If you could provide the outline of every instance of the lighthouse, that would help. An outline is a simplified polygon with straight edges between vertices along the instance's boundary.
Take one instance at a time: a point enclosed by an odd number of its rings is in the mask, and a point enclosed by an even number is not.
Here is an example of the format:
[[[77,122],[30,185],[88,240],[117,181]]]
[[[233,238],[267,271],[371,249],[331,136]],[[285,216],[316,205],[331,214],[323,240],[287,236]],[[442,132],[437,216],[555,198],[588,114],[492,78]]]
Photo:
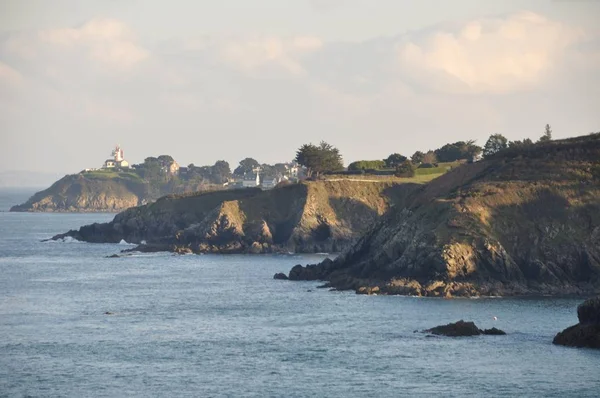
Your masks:
[[[128,168],[129,164],[124,158],[124,152],[122,148],[117,144],[111,153],[112,159],[107,159],[104,163],[103,168]]]

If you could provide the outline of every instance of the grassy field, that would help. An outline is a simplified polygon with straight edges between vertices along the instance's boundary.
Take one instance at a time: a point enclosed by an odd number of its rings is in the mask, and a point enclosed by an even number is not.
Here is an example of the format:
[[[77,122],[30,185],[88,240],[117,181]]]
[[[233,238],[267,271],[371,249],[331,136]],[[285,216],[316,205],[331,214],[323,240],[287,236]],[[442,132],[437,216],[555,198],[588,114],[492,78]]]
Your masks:
[[[105,170],[99,170],[87,171],[80,173],[87,178],[94,179],[101,179],[106,180],[110,179],[119,178],[127,179],[137,181],[137,180],[141,181],[142,179],[135,173],[127,171],[119,171],[107,169]]]

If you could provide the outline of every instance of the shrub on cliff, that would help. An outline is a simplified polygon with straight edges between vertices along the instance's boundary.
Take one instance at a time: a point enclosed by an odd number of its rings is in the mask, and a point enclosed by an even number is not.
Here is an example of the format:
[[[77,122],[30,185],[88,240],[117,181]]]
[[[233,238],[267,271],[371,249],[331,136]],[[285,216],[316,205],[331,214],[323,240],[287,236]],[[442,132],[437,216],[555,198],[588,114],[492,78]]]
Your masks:
[[[398,177],[402,177],[409,178],[414,177],[416,172],[416,168],[413,163],[409,160],[407,159],[398,166],[397,166],[395,175]]]

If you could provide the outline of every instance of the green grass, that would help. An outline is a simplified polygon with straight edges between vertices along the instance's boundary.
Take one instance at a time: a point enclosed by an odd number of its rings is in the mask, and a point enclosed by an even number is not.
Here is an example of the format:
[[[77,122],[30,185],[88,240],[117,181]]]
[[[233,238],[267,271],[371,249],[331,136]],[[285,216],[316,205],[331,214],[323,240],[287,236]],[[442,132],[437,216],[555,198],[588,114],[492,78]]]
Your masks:
[[[108,170],[97,170],[80,173],[87,178],[92,179],[98,179],[107,180],[117,178],[121,178],[136,181],[141,181],[142,179],[135,173],[128,171],[119,171],[107,169]]]

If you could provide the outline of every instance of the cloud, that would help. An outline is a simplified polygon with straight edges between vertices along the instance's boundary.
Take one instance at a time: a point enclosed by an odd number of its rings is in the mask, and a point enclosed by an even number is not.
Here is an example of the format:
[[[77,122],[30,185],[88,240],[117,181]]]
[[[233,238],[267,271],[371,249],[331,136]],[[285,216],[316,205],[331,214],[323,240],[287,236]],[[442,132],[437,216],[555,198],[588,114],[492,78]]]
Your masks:
[[[19,72],[8,65],[0,61],[0,82],[11,86],[21,84],[23,77]]]
[[[77,169],[90,166],[89,157],[105,158],[105,148],[119,142],[127,147],[134,162],[158,151],[171,154],[184,163],[208,164],[225,155],[230,162],[252,155],[267,163],[292,158],[294,148],[305,142],[326,140],[340,146],[345,159],[380,158],[392,151],[404,153],[434,148],[452,139],[478,139],[481,144],[491,132],[504,134],[510,139],[521,139],[532,130],[534,139],[545,123],[551,123],[559,137],[561,129],[586,132],[597,119],[600,79],[596,71],[600,65],[600,37],[531,13],[518,14],[435,26],[422,31],[358,42],[327,42],[310,34],[285,37],[258,35],[179,37],[156,43],[141,42],[125,23],[110,19],[95,19],[81,26],[0,35],[0,119],[16,145],[25,146],[32,140],[39,148],[37,157],[31,152],[22,154],[24,162],[40,168]],[[82,144],[90,139],[89,149],[44,161],[44,153],[67,151],[72,142]],[[69,158],[70,165],[53,166],[53,162]]]
[[[43,46],[52,46],[57,50],[61,49],[65,50],[82,51],[92,60],[97,61],[107,66],[119,69],[128,69],[148,58],[149,52],[138,44],[132,32],[126,25],[119,21],[111,19],[94,19],[77,28],[63,28],[43,30],[38,33],[39,44]],[[18,42],[13,42],[12,50],[22,54],[32,54],[31,45],[25,44],[18,46]]]
[[[403,71],[423,83],[427,83],[442,91],[481,93],[502,93],[529,89],[541,83],[550,74],[554,65],[563,60],[566,50],[584,37],[582,31],[530,12],[524,12],[500,18],[486,18],[470,21],[453,29],[437,27],[416,38],[407,38],[397,46],[399,66]]]
[[[277,69],[284,71],[293,76],[300,76],[305,74],[305,70],[301,63],[301,58],[306,54],[319,50],[324,45],[319,38],[308,36],[300,36],[289,39],[285,39],[277,37],[259,37],[251,39],[233,39],[222,42],[216,43],[221,59],[231,66],[255,76],[264,76],[268,74],[260,71],[270,73],[277,72]]]

